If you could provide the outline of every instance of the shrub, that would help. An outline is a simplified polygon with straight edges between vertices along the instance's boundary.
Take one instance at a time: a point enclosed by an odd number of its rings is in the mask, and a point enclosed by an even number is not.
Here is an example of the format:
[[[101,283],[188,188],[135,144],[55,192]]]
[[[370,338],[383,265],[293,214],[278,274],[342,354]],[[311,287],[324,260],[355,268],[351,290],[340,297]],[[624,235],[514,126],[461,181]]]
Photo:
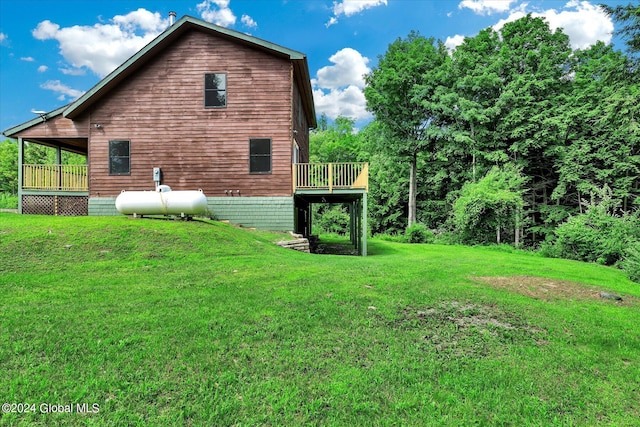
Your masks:
[[[621,264],[622,269],[626,272],[629,278],[636,283],[640,283],[640,241],[638,241],[628,247],[625,251],[625,256]]]
[[[18,206],[18,196],[15,194],[0,192],[0,209],[16,209]]]
[[[513,165],[506,165],[502,168],[494,167],[478,182],[471,182],[464,184],[453,206],[453,220],[462,242],[469,244],[486,244],[494,242],[499,244],[511,236],[510,232],[516,228],[524,204],[522,196],[525,179],[518,168]]]
[[[608,265],[614,265],[625,257],[625,249],[631,245],[640,241],[640,218],[637,214],[620,217],[608,213],[606,209],[600,206],[593,206],[584,214],[577,215],[570,218],[564,223],[557,227],[555,232],[556,238],[553,252],[559,257]]]
[[[325,233],[333,233],[341,235],[344,235],[349,232],[350,217],[345,206],[337,205],[339,206],[332,206],[320,213],[318,213],[319,217],[316,223]]]
[[[432,243],[434,239],[434,233],[427,229],[426,225],[419,223],[414,223],[408,227],[405,231],[405,238],[407,243]]]
[[[393,242],[400,243],[405,243],[406,239],[404,235],[400,234],[392,234],[386,233],[384,234],[377,234],[375,237],[383,241]]]

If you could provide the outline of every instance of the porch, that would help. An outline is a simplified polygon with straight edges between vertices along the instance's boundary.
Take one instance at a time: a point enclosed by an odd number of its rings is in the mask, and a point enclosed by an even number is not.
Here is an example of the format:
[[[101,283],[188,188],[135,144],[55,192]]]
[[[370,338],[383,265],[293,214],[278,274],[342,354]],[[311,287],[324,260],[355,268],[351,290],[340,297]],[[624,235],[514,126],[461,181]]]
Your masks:
[[[19,192],[19,212],[26,214],[36,214],[74,216],[88,215],[88,182],[87,165],[59,165],[23,164],[21,170],[21,178]]]
[[[350,214],[349,233],[351,242],[360,255],[367,256],[367,204],[368,182],[368,163],[304,163],[292,165],[292,176],[294,196],[296,209],[296,224],[299,232],[305,235],[310,235],[312,230],[311,208],[313,204],[322,203],[339,203],[348,205]]]
[[[18,184],[18,212],[25,214],[56,215],[75,216],[88,215],[88,166],[84,164],[63,164],[63,151],[87,156],[87,138],[79,138],[32,137],[34,138],[18,138],[19,155]],[[56,153],[56,162],[52,164],[24,164],[24,158],[25,143],[32,143],[53,148]]]

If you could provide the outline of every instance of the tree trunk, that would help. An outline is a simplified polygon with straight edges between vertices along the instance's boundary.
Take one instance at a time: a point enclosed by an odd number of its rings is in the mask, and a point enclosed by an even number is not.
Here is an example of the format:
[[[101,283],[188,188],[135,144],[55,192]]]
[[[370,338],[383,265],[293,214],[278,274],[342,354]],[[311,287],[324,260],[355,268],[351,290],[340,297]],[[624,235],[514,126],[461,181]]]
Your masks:
[[[501,242],[501,232],[499,224],[496,229],[496,239],[498,246]]]
[[[579,190],[577,190],[578,202],[580,215],[581,214],[583,213],[582,204],[582,199],[581,194]]]
[[[416,222],[416,187],[417,189],[416,180],[417,155],[414,153],[411,159],[410,170],[409,191],[408,214],[408,226],[410,226]]]
[[[519,209],[516,209],[515,218],[515,222],[514,233],[515,237],[514,242],[515,247],[518,248],[520,243],[520,233],[519,235],[520,229],[520,213]]]

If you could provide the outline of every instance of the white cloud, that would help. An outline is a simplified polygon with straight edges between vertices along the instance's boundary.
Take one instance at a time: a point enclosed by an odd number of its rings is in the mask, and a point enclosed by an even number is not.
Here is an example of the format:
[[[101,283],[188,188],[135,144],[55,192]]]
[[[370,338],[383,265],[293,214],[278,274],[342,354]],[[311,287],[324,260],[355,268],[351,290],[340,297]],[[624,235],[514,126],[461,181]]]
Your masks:
[[[335,65],[325,66],[317,71],[318,83],[321,87],[336,89],[348,85],[354,85],[359,88],[364,88],[364,75],[370,72],[370,68],[367,65],[369,59],[361,55],[357,50],[350,48],[344,48],[330,57],[329,61]]]
[[[64,75],[81,76],[86,74],[85,69],[81,68],[59,68],[59,72],[60,70]]]
[[[444,44],[450,52],[454,50],[460,45],[464,42],[465,36],[456,34],[452,37],[447,37]]]
[[[344,48],[329,58],[330,62],[334,64],[319,69],[316,74],[317,79],[312,79],[313,92],[316,110],[320,114],[324,114],[331,119],[341,116],[347,117],[357,120],[370,118],[371,114],[366,109],[366,101],[363,91],[365,84],[363,76],[371,71],[367,64],[370,60],[351,48]]]
[[[492,27],[494,30],[499,32],[504,26],[506,23],[513,22],[526,16],[528,12],[521,10],[517,10],[519,11],[512,11],[508,17],[500,20],[495,24]]]
[[[42,89],[50,90],[61,95],[57,98],[60,100],[68,100],[72,101],[80,97],[84,92],[79,90],[73,89],[63,84],[58,80],[50,80],[40,85]]]
[[[48,69],[49,68],[45,65],[40,65],[42,66],[39,66],[37,70],[39,73],[43,73],[47,71]]]
[[[252,28],[252,29],[257,27],[258,25],[256,21],[254,20],[249,16],[245,14],[246,15],[242,15],[241,20],[242,24],[246,26],[247,27]]]
[[[334,1],[333,6],[333,10],[334,16],[325,24],[328,27],[337,23],[340,16],[350,17],[367,9],[377,7],[383,5],[387,6],[387,0],[344,0],[341,2]]]
[[[237,18],[229,7],[230,0],[205,0],[195,7],[203,20],[225,27],[230,27],[236,23]]]
[[[128,33],[135,33],[139,28],[144,34],[153,33],[158,34],[169,26],[169,18],[164,18],[157,12],[154,13],[140,7],[138,10],[131,12],[126,15],[118,15],[113,18],[113,22]]]
[[[3,44],[7,39],[8,41],[8,36],[5,34],[0,32],[0,44]]]
[[[517,0],[464,0],[459,3],[458,8],[461,9],[466,8],[470,9],[475,13],[481,15],[490,15],[494,13],[503,13],[509,11],[512,3],[513,3]]]
[[[22,61],[29,62],[33,62],[36,60],[32,57],[21,57],[20,60]]]
[[[161,17],[159,13],[153,13],[143,9],[139,9],[126,15],[117,15],[108,24],[96,24],[92,26],[75,26],[63,28],[49,20],[41,21],[31,34],[37,39],[42,40],[54,39],[59,43],[60,53],[74,71],[67,74],[78,74],[82,68],[87,68],[102,78],[151,41],[169,25],[169,20]]]
[[[361,89],[354,86],[349,86],[342,90],[332,90],[328,93],[321,89],[314,89],[313,93],[316,110],[319,114],[324,114],[330,119],[334,120],[340,116],[351,118],[356,121],[371,118],[371,114],[366,109],[366,100]]]
[[[571,44],[574,49],[584,49],[594,44],[600,40],[607,44],[611,42],[614,25],[610,17],[605,14],[598,6],[585,1],[571,1],[565,6],[565,10],[558,12],[552,9],[545,12],[544,15],[552,29],[561,28],[570,38]]]
[[[562,28],[564,33],[568,35],[570,40],[571,46],[575,49],[585,49],[599,41],[603,41],[607,44],[611,42],[614,25],[611,19],[596,5],[592,4],[588,1],[584,1],[570,0],[561,11],[551,9],[541,12],[535,12],[531,13],[532,16],[545,18],[552,30]],[[512,22],[527,15],[526,5],[514,11],[505,19],[500,21],[492,27],[498,31],[508,22]]]

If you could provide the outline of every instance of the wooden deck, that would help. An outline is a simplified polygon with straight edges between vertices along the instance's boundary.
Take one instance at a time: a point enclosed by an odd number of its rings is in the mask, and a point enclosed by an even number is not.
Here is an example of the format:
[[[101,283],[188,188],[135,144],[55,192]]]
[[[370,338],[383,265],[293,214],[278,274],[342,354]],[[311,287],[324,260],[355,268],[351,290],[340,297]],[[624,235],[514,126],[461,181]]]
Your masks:
[[[294,192],[301,190],[325,190],[332,194],[334,190],[360,189],[368,192],[368,163],[299,163],[292,166]],[[87,165],[46,165],[24,164],[23,169],[23,190],[60,191],[88,191],[88,182]]]
[[[23,178],[22,189],[27,190],[58,191],[75,191],[84,192],[88,191],[88,182],[87,165],[47,165],[23,164]]]
[[[325,190],[332,194],[334,190],[341,190],[358,189],[368,191],[368,163],[299,163],[293,165],[293,188],[294,192],[301,190]]]

